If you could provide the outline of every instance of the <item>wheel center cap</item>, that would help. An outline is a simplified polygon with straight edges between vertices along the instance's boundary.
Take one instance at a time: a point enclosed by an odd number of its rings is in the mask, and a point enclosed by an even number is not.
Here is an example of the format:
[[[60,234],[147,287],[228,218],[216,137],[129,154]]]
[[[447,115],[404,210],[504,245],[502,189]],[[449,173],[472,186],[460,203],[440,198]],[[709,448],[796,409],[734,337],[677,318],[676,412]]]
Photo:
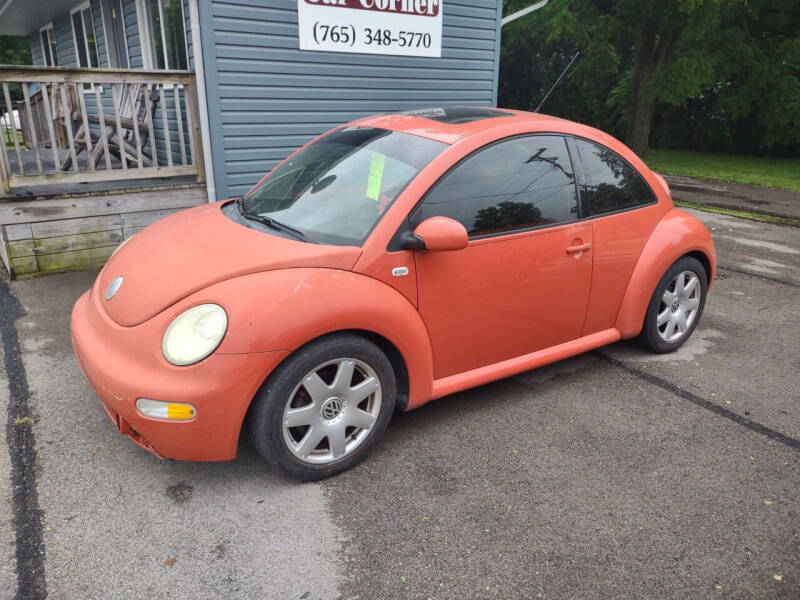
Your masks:
[[[321,412],[323,419],[330,421],[337,418],[342,413],[342,404],[341,400],[335,397],[333,397],[326,400],[322,405]]]
[[[672,312],[677,312],[681,304],[681,300],[679,298],[675,298],[672,302],[670,307]]]

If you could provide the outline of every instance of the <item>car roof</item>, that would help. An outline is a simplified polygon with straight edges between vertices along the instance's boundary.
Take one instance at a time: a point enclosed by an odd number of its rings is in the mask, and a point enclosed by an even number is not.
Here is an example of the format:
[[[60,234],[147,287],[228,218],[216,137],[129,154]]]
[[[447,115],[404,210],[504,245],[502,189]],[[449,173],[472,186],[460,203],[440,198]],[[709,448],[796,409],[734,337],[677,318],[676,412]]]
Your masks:
[[[400,131],[450,144],[492,128],[504,126],[513,123],[528,123],[532,130],[553,130],[560,131],[566,129],[565,125],[575,125],[571,122],[558,118],[542,114],[508,109],[500,109],[480,107],[456,107],[420,109],[396,113],[374,115],[355,121],[350,125],[362,127],[366,126]]]

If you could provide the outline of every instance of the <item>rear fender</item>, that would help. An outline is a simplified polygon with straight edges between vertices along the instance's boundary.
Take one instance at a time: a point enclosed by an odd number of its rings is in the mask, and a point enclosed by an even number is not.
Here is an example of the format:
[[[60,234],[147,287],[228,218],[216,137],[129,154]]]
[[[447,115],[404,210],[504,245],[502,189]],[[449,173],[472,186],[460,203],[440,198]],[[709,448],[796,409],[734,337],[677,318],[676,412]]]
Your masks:
[[[431,397],[433,374],[432,350],[427,331],[419,314],[404,296],[390,286],[369,277],[348,271],[319,268],[296,268],[258,273],[235,278],[212,286],[193,296],[189,305],[205,302],[215,302],[224,307],[228,315],[228,332],[217,352],[234,354],[268,352],[279,350],[292,352],[320,336],[344,330],[363,330],[382,336],[395,346],[404,360],[409,378],[409,410],[423,403]]]
[[[657,284],[672,264],[684,255],[698,251],[704,255],[710,268],[708,275],[709,287],[713,279],[716,267],[716,260],[714,246],[710,233],[703,223],[693,216],[677,208],[673,208],[665,214],[654,229],[641,254],[630,280],[619,311],[615,325],[623,338],[634,337],[640,333],[647,308]]]

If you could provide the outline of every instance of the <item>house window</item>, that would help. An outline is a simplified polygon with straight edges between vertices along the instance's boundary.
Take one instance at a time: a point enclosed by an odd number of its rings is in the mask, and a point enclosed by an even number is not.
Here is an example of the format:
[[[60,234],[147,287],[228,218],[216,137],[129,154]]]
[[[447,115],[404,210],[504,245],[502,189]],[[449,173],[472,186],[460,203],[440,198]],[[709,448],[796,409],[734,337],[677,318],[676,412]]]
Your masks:
[[[52,22],[40,30],[40,36],[42,47],[44,62],[44,66],[59,66],[56,41]]]
[[[182,2],[181,0],[142,0],[147,17],[150,57],[154,69],[186,70],[188,66],[187,48],[185,34],[185,23]]]
[[[99,67],[99,61],[97,44],[91,8],[88,2],[87,2],[71,10],[71,18],[76,51],[78,61],[78,66],[95,68]]]

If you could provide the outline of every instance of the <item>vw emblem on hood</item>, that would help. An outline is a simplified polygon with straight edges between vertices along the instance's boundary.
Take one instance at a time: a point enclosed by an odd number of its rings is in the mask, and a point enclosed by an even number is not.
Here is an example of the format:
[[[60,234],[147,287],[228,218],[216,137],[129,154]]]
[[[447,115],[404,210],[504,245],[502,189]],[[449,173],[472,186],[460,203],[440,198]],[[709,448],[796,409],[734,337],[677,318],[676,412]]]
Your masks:
[[[110,283],[108,287],[106,292],[105,297],[107,301],[111,300],[120,288],[123,282],[123,276],[118,276]]]

